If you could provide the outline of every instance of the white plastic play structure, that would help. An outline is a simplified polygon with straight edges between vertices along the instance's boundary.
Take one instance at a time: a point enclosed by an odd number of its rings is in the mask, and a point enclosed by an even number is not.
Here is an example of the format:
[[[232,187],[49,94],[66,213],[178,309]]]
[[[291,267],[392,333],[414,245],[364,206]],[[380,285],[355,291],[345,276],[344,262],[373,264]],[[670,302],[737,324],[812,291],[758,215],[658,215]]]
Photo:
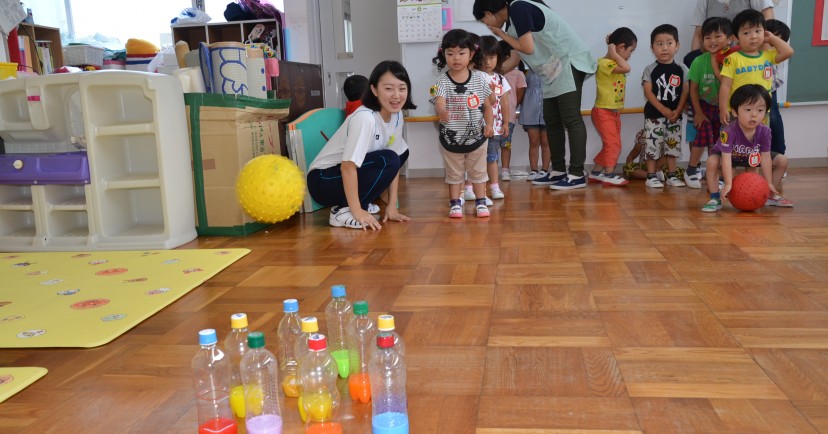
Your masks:
[[[182,91],[178,79],[170,76],[128,71],[101,71],[32,77],[0,82],[0,136],[5,142],[5,154],[0,156],[0,251],[48,251],[169,249],[196,238],[190,149]]]

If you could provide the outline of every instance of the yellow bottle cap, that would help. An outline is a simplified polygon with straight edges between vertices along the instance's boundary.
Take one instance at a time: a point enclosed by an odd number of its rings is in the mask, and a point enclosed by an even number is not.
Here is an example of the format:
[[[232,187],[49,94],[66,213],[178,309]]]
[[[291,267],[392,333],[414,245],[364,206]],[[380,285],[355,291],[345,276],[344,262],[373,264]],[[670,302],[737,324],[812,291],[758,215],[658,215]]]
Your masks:
[[[318,332],[318,322],[316,317],[308,317],[302,318],[301,323],[301,328],[302,332],[307,333],[314,333]]]
[[[231,328],[235,329],[248,328],[248,321],[246,313],[237,313],[232,315],[231,316]]]
[[[395,329],[395,324],[393,315],[381,315],[378,317],[377,328],[380,331],[390,331]]]

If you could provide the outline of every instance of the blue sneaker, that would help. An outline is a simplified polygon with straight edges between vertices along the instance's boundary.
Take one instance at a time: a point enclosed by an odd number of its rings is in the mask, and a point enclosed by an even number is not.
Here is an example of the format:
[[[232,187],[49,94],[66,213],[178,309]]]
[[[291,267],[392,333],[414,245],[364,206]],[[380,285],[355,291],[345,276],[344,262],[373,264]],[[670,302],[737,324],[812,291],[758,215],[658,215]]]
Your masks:
[[[566,175],[566,178],[560,180],[550,185],[549,189],[556,190],[568,190],[586,187],[586,178],[582,176],[578,177],[571,175]]]
[[[564,172],[557,172],[553,171],[549,172],[540,171],[536,179],[532,181],[533,185],[549,185],[559,181],[566,178],[567,174]]]

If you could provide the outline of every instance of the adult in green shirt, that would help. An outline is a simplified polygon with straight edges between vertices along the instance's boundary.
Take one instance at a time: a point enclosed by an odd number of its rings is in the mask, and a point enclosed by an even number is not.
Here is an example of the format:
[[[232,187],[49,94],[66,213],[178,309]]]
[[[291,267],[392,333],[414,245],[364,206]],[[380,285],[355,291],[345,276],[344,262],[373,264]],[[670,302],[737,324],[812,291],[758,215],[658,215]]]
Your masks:
[[[543,94],[543,109],[552,158],[552,169],[547,176],[534,180],[533,184],[549,185],[552,190],[567,190],[586,187],[584,172],[587,135],[586,128],[580,111],[583,80],[597,70],[597,63],[586,45],[564,19],[540,0],[475,0],[473,10],[474,17],[488,26],[492,33],[508,43],[541,79]],[[570,162],[568,174],[566,164],[566,135],[569,139]]]

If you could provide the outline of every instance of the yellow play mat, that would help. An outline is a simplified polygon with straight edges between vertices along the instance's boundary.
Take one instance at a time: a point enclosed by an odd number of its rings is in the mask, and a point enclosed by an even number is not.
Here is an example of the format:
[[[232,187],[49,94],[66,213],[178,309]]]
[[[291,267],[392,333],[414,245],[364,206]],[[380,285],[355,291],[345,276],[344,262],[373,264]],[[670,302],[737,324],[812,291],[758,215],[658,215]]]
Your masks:
[[[22,390],[48,373],[47,369],[38,367],[21,367],[17,368],[7,367],[0,367],[0,403]]]
[[[200,285],[248,253],[247,249],[205,250],[179,250],[141,251],[0,253],[0,348],[63,347],[94,347],[106,344]]]

